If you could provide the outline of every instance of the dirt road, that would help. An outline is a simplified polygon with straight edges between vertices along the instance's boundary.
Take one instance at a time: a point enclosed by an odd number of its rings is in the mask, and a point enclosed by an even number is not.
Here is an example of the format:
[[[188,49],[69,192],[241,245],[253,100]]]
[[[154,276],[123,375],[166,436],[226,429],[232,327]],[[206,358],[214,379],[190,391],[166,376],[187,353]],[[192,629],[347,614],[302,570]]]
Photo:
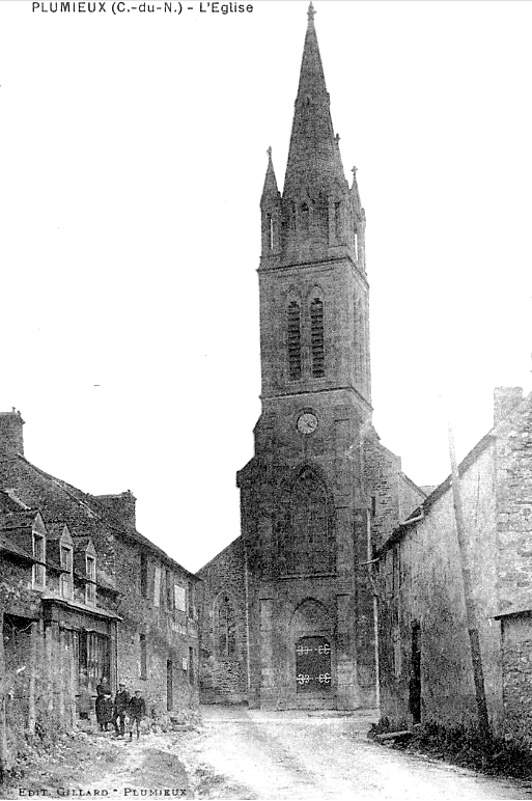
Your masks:
[[[219,797],[271,799],[398,799],[439,801],[445,799],[532,799],[532,786],[480,776],[473,772],[424,759],[383,747],[367,741],[365,735],[373,718],[367,714],[355,717],[310,717],[304,713],[268,713],[247,710],[208,707],[203,710],[204,728],[201,740],[201,759],[218,776],[223,775],[229,783],[240,787],[242,795],[226,796],[221,785]]]
[[[117,740],[110,734],[81,733],[66,740],[53,758],[45,755],[35,760],[4,795],[0,790],[0,798],[188,798],[245,800],[254,799],[282,800],[375,799],[439,801],[443,799],[532,799],[532,784],[492,778],[368,742],[365,735],[375,717],[367,713],[351,717],[328,714],[310,716],[306,713],[269,713],[242,708],[206,707],[202,709],[203,725],[194,729],[169,733],[149,733],[138,741]]]

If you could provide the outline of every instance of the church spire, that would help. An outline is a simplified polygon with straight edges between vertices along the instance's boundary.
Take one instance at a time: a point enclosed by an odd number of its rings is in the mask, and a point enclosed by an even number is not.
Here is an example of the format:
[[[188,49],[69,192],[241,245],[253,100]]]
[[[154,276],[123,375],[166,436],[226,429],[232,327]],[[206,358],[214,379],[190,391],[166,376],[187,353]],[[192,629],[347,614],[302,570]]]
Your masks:
[[[280,201],[280,194],[279,192],[272,159],[272,149],[270,146],[267,151],[268,157],[268,163],[267,168],[261,201],[261,208],[267,207],[273,203],[275,204]]]
[[[268,157],[268,164],[260,203],[261,213],[261,234],[262,246],[261,255],[264,263],[268,262],[279,253],[279,236],[281,213],[281,196],[277,184],[272,158],[272,150],[270,146],[267,151]]]
[[[302,190],[306,190],[311,198],[323,191],[330,191],[331,184],[336,183],[345,188],[346,181],[331,119],[329,95],[326,88],[325,77],[314,24],[315,10],[311,1],[308,11],[308,22],[302,60],[298,92],[296,101],[283,195],[300,195]]]

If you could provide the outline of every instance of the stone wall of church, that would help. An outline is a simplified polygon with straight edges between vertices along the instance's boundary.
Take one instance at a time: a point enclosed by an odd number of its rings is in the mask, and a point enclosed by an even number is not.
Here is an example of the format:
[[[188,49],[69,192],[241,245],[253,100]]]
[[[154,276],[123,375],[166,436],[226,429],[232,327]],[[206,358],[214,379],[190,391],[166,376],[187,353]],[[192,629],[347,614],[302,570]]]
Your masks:
[[[248,697],[247,631],[246,608],[246,581],[243,539],[239,537],[198,572],[198,577],[202,579],[199,589],[200,643],[200,698],[203,703],[237,703],[246,701]],[[231,610],[231,622],[227,618],[221,619],[223,602],[227,598],[226,609]],[[231,647],[227,647],[228,627],[232,627]]]

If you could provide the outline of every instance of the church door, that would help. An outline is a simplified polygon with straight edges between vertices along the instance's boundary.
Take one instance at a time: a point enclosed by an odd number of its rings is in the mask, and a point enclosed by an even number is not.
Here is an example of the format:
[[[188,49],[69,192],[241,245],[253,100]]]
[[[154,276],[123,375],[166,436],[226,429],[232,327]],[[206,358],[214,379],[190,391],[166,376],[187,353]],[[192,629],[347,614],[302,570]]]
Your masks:
[[[299,639],[296,643],[296,687],[298,693],[306,693],[327,692],[331,690],[332,677],[331,666],[331,647],[329,642],[324,636],[307,636]]]

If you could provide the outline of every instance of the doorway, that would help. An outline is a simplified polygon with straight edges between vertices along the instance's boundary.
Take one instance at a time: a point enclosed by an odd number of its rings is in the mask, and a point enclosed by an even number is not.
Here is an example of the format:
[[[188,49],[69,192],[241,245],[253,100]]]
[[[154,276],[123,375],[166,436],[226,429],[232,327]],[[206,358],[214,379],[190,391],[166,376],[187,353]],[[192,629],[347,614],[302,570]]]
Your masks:
[[[331,648],[329,640],[323,636],[306,636],[300,638],[296,643],[296,692],[301,693],[330,692],[332,683],[331,658]]]
[[[172,711],[173,707],[173,663],[171,660],[167,660],[167,711]]]
[[[411,663],[411,671],[409,685],[409,708],[412,715],[414,724],[421,722],[421,642],[420,625],[419,621],[412,621],[412,640]]]

